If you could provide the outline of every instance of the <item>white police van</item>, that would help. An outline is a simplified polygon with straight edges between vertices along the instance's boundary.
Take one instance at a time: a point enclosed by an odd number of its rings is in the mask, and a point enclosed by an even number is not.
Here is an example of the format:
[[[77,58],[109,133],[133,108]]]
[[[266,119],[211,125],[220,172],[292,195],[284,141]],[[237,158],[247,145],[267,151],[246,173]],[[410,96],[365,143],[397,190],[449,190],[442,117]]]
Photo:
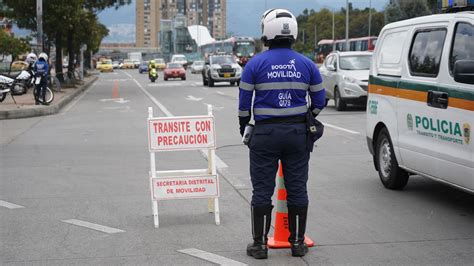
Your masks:
[[[407,183],[409,175],[416,174],[437,180],[474,194],[474,146],[472,134],[474,127],[474,12],[462,12],[454,14],[443,14],[421,17],[389,24],[383,28],[379,37],[372,61],[370,73],[367,112],[367,140],[369,149],[374,158],[375,167],[384,186],[390,189],[402,189]]]

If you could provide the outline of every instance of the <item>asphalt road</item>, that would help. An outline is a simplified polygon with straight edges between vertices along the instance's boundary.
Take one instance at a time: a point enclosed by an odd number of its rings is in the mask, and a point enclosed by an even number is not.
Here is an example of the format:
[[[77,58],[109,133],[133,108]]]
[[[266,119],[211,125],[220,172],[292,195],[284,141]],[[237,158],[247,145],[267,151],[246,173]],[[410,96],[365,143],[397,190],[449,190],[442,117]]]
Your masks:
[[[474,196],[417,176],[412,176],[404,191],[386,191],[379,180],[366,145],[365,132],[365,109],[353,108],[345,112],[337,112],[331,103],[319,116],[326,125],[325,135],[311,155],[309,182],[310,204],[307,234],[317,243],[304,258],[292,258],[288,250],[270,250],[268,261],[257,261],[245,255],[245,247],[251,239],[250,210],[251,185],[249,180],[248,149],[240,143],[237,115],[238,87],[218,83],[214,88],[203,87],[200,76],[188,73],[187,81],[175,80],[164,82],[162,77],[153,84],[135,70],[104,73],[90,89],[56,115],[34,118],[0,121],[0,265],[42,264],[47,265],[81,265],[85,264],[116,265],[203,265],[241,263],[252,265],[383,264],[400,265],[412,264],[465,265],[474,263]],[[213,104],[216,120],[218,155],[220,159],[220,199],[221,225],[215,226],[213,215],[207,212],[207,200],[180,200],[159,202],[160,228],[153,228],[148,176],[149,164],[146,123],[148,106],[154,107],[155,116],[174,115],[178,116],[207,114],[207,104]],[[157,153],[157,168],[161,170],[205,168],[207,163],[198,151]]]

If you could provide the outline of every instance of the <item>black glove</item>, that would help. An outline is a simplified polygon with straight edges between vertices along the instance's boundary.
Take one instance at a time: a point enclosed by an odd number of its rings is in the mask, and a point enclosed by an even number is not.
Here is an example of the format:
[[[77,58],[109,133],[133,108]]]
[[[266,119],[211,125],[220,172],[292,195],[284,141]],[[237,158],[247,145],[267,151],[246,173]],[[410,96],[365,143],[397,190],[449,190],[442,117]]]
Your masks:
[[[243,136],[245,129],[246,125],[250,122],[250,116],[246,116],[248,117],[239,117],[240,133],[241,136]]]

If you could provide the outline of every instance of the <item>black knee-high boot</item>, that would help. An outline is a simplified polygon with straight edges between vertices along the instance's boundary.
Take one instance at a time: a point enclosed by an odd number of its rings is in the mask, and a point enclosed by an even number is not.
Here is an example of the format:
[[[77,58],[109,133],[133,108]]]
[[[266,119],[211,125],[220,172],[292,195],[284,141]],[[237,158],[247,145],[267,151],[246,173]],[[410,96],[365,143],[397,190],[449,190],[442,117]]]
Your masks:
[[[301,257],[305,255],[308,251],[308,247],[304,241],[304,237],[306,228],[307,213],[308,207],[288,206],[288,218],[290,235],[288,240],[291,245],[292,256],[297,257]]]
[[[267,259],[268,255],[267,240],[268,240],[267,236],[270,229],[271,221],[272,210],[273,206],[269,205],[269,206],[256,207],[252,206],[251,212],[252,220],[252,229],[253,243],[250,243],[247,247],[247,255],[253,257],[257,259]]]

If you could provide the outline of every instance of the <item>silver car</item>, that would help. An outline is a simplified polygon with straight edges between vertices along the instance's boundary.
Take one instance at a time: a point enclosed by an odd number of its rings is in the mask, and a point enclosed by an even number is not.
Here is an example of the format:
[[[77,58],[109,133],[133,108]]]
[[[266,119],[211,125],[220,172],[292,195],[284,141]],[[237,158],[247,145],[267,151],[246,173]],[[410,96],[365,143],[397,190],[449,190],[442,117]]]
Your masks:
[[[329,99],[334,99],[336,110],[341,111],[345,110],[348,104],[366,105],[367,99],[367,93],[369,76],[370,64],[372,56],[372,52],[333,52],[328,55],[320,68],[320,72],[323,79],[323,84],[326,89],[327,95]]]
[[[204,61],[198,60],[199,61],[195,61],[190,65],[191,73],[201,73],[203,69],[204,65]]]

